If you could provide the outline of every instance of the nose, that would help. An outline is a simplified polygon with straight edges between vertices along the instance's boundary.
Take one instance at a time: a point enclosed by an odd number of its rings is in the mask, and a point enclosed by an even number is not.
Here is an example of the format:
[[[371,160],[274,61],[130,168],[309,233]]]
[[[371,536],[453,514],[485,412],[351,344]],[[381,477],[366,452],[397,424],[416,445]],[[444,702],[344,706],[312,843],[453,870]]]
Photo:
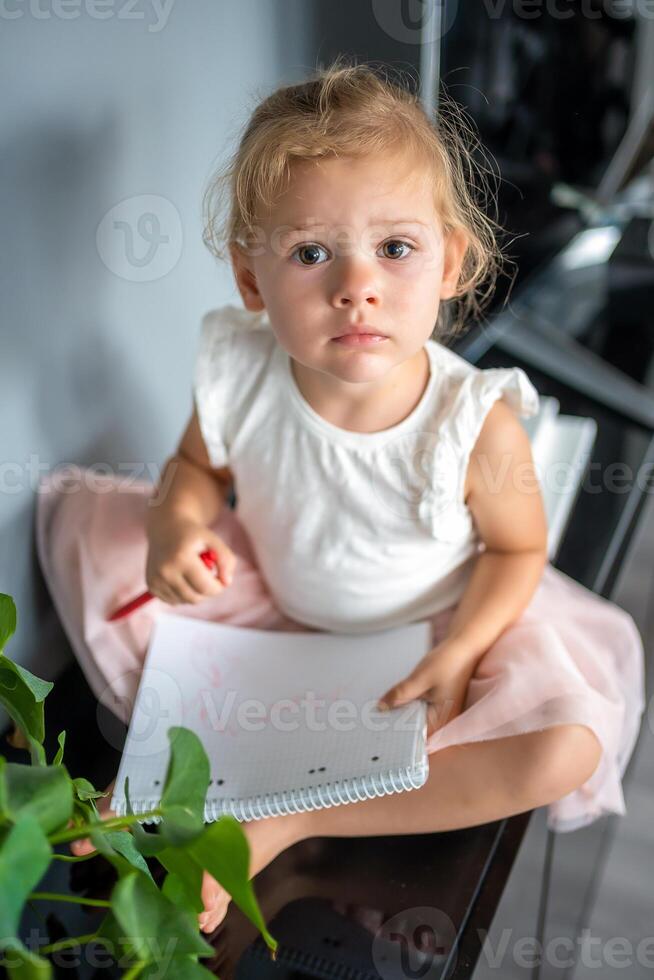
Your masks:
[[[380,301],[380,293],[378,284],[371,265],[363,259],[354,257],[342,258],[335,264],[335,277],[331,294],[331,304],[338,309],[364,307],[368,305],[377,306]]]

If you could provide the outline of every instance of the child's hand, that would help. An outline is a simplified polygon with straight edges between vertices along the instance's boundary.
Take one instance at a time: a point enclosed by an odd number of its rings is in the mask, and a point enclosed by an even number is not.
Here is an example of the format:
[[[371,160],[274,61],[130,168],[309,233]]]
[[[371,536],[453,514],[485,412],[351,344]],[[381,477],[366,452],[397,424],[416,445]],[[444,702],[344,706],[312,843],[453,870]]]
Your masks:
[[[190,519],[179,518],[166,521],[166,526],[148,530],[149,546],[146,567],[146,582],[148,589],[153,595],[170,604],[197,603],[207,597],[221,593],[231,582],[236,561],[236,556],[226,543],[210,529]],[[201,552],[213,548],[218,558],[218,576],[207,568],[199,557]]]
[[[427,701],[427,733],[428,737],[460,713],[463,708],[470,678],[474,672],[477,660],[472,660],[467,652],[454,642],[445,640],[429,651],[405,679],[388,690],[380,700],[379,707],[395,708],[419,698]]]

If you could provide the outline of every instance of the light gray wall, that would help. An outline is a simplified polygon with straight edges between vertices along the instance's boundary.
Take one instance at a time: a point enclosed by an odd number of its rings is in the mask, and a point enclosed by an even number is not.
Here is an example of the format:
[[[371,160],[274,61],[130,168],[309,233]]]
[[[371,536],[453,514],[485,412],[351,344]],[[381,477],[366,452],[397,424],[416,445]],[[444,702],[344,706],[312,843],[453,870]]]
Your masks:
[[[41,582],[35,556],[33,522],[37,474],[61,463],[106,464],[114,471],[128,462],[160,466],[178,438],[191,408],[190,379],[201,314],[211,307],[237,298],[230,269],[221,269],[201,242],[201,194],[211,171],[227,153],[258,96],[280,83],[299,80],[314,63],[307,22],[307,5],[300,0],[171,0],[102,0],[3,0],[0,4],[0,214],[0,299],[0,590],[15,596],[20,629],[6,652],[39,675],[53,680],[70,655]],[[134,281],[141,269],[126,259],[126,236],[103,262],[95,234],[105,214],[126,199],[133,199],[131,210],[111,217],[130,222],[148,210],[161,217],[160,232],[171,237],[144,269],[157,273],[153,281]],[[149,244],[136,236],[132,246],[137,262]]]

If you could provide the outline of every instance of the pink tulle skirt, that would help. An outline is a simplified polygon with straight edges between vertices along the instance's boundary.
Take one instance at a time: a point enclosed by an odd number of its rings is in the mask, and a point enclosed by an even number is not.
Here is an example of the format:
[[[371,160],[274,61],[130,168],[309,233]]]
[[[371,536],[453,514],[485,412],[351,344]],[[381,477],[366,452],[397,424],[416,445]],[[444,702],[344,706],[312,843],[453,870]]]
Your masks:
[[[644,707],[644,654],[640,634],[631,616],[615,604],[600,597],[548,564],[530,603],[516,622],[508,627],[481,658],[470,681],[464,709],[430,737],[427,748],[430,753],[452,745],[516,735],[565,723],[586,724],[597,736],[604,750],[598,767],[587,782],[548,807],[548,828],[568,832],[588,824],[604,814],[625,814],[622,778],[637,739]],[[146,556],[145,515],[152,484],[139,481],[127,488],[115,478],[92,476],[92,482],[55,472],[41,481],[37,496],[36,531],[39,557],[46,582],[75,654],[96,697],[125,722],[129,721],[153,622],[165,604],[156,598],[116,624],[106,622],[107,613],[143,590]],[[251,628],[294,631],[314,630],[287,617],[274,605],[237,512],[225,507],[213,528],[238,556],[232,586],[199,604],[174,606],[176,614]],[[433,644],[445,634],[454,606],[432,617]]]

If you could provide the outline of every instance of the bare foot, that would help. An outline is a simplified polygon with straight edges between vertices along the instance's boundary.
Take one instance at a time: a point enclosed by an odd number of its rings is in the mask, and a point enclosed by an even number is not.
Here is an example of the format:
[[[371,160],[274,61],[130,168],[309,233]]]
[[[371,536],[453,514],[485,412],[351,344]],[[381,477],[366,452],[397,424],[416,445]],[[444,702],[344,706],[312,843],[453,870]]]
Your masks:
[[[302,838],[304,823],[301,814],[273,817],[241,823],[250,847],[250,877],[252,878],[285,849]],[[232,897],[206,870],[203,875],[201,894],[204,907],[204,911],[198,915],[199,927],[206,933],[213,932],[224,918]],[[106,787],[107,795],[99,799],[96,805],[101,819],[107,819],[116,815],[110,808],[110,802],[115,780]],[[90,853],[96,849],[89,837],[71,842],[70,851],[77,856]]]
[[[299,841],[305,836],[303,814],[270,817],[241,824],[250,848],[250,862],[249,875],[251,879],[255,876],[286,848]],[[207,872],[204,872],[201,893],[205,911],[199,915],[200,928],[206,933],[213,932],[225,917],[232,896]]]

